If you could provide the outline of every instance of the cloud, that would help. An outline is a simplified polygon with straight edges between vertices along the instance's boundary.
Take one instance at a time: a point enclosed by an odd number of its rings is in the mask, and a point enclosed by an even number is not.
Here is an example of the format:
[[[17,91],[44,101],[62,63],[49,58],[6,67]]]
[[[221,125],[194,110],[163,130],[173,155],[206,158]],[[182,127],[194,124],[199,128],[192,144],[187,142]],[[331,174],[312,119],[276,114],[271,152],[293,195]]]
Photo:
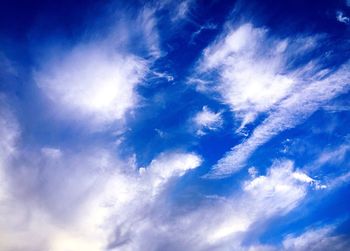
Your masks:
[[[349,65],[347,64],[332,75],[322,80],[313,82],[308,85],[299,91],[294,93],[284,100],[280,104],[253,132],[251,136],[244,142],[236,146],[220,160],[214,168],[212,174],[215,176],[227,175],[241,168],[244,164],[244,163],[257,148],[268,141],[270,138],[287,129],[292,128],[301,123],[327,101],[334,98],[338,95],[347,91],[350,85],[349,78]]]
[[[313,179],[303,172],[295,170],[293,162],[287,160],[276,162],[269,168],[265,175],[254,176],[244,181],[241,188],[225,198],[207,199],[198,207],[193,210],[177,208],[177,204],[169,203],[169,185],[188,171],[198,167],[201,163],[201,158],[194,153],[170,152],[160,154],[148,166],[138,169],[133,159],[116,159],[115,154],[101,148],[87,149],[77,152],[51,147],[46,147],[28,152],[16,147],[17,129],[2,112],[1,123],[6,123],[0,132],[11,136],[3,148],[12,155],[12,161],[4,163],[1,167],[8,166],[4,179],[8,181],[6,197],[1,197],[1,214],[6,221],[0,221],[1,250],[45,250],[54,251],[69,250],[73,251],[78,250],[96,251],[103,250],[165,250],[192,250],[196,251],[217,250],[231,250],[233,246],[238,250],[274,250],[270,246],[255,244],[247,244],[244,240],[249,237],[257,224],[261,227],[267,227],[269,220],[286,214],[297,207],[304,199]],[[282,244],[289,248],[292,237]]]
[[[314,229],[310,229],[303,233],[297,236],[291,234],[285,237],[283,244],[283,250],[290,251],[302,251],[311,250],[316,251],[333,250],[337,251],[338,250],[346,250],[350,247],[350,243],[345,236],[338,235],[332,234],[336,227],[332,226],[325,226],[325,227]]]
[[[44,96],[48,98],[51,109],[61,119],[77,122],[91,129],[96,130],[109,126],[117,121],[121,123],[127,112],[138,106],[138,98],[136,87],[144,82],[146,76],[153,62],[160,57],[162,53],[157,29],[156,8],[150,5],[146,5],[135,13],[129,10],[123,12],[119,10],[110,17],[111,22],[110,26],[89,31],[86,37],[78,39],[75,44],[65,47],[55,44],[44,47],[37,57],[38,64],[33,73],[33,77]]]
[[[312,179],[305,174],[302,175],[308,179],[300,179],[301,174],[297,172],[294,171],[293,163],[289,161],[283,162],[276,162],[268,171],[266,175],[256,177],[251,180],[245,182],[243,189],[244,193],[242,194],[240,199],[232,200],[232,203],[237,203],[237,207],[234,204],[230,205],[232,212],[228,211],[226,215],[231,215],[224,221],[216,225],[215,232],[211,237],[217,241],[233,234],[240,234],[242,231],[248,234],[253,224],[259,221],[264,221],[276,215],[280,216],[294,209],[306,195],[307,190],[306,189],[311,180]]]
[[[145,6],[142,10],[138,17],[138,18],[135,24],[136,29],[140,29],[140,31],[138,31],[145,40],[144,39],[145,46],[149,53],[152,57],[157,58],[161,56],[163,54],[160,47],[160,40],[157,28],[157,23],[156,14],[155,16],[156,9],[153,7],[149,7]],[[127,26],[129,30],[130,25],[127,25]],[[118,34],[115,35],[118,36]]]
[[[255,224],[286,213],[296,208],[306,195],[311,178],[299,171],[295,171],[291,161],[277,162],[263,175],[246,180],[241,189],[227,198],[208,200],[202,205],[194,210],[186,210],[179,213],[175,205],[169,203],[169,192],[166,187],[190,170],[198,167],[201,163],[201,158],[194,153],[170,152],[161,154],[147,166],[138,170],[133,160],[120,160],[107,150],[95,149],[73,152],[47,146],[37,151],[27,152],[15,147],[18,129],[2,114],[0,121],[4,126],[5,120],[7,126],[1,127],[1,132],[11,136],[6,144],[2,143],[0,148],[13,155],[11,162],[2,163],[1,168],[9,167],[3,177],[8,183],[5,197],[1,197],[1,214],[6,221],[0,221],[1,240],[0,245],[1,250],[45,250],[54,251],[69,250],[73,251],[78,250],[96,251],[103,250],[158,250],[166,248],[168,250],[230,250],[233,245],[239,250],[246,250],[254,247],[246,247],[243,241],[250,233]]]
[[[345,24],[349,24],[350,22],[350,21],[349,17],[345,16],[343,12],[339,11],[337,11],[336,15],[336,19],[340,22]]]
[[[135,245],[141,249],[138,242],[146,236],[145,232],[157,227],[158,215],[153,210],[162,211],[166,206],[166,189],[170,181],[174,181],[183,175],[189,170],[196,168],[201,164],[201,158],[194,153],[176,152],[169,152],[161,154],[146,167],[138,170],[133,159],[121,159],[102,147],[96,146],[92,149],[88,147],[79,152],[47,146],[37,149],[30,149],[22,148],[20,144],[21,139],[20,128],[13,113],[7,105],[5,97],[1,96],[0,121],[0,154],[0,212],[1,216],[0,225],[0,250],[23,250],[36,251],[40,250],[59,251],[65,250],[78,251],[82,250],[91,251],[99,251],[110,247],[110,249],[135,250]]]
[[[284,59],[283,55],[288,45],[288,41],[275,41],[266,37],[267,30],[255,28],[250,24],[245,24],[219,38],[217,42],[205,49],[203,54],[203,58],[200,62],[198,68],[199,72],[205,72],[209,70],[218,70],[220,74],[220,81],[219,85],[214,87],[221,95],[223,99],[232,109],[237,117],[243,120],[241,127],[253,121],[259,112],[266,111],[285,96],[295,83],[294,79],[290,76],[284,75],[281,68]]]
[[[126,245],[124,250],[142,250],[146,247],[149,250],[161,250],[165,249],[170,251],[181,250],[192,250],[196,251],[215,250],[232,250],[233,246],[236,250],[254,250],[254,248],[244,244],[244,240],[254,232],[255,225],[264,226],[261,222],[268,222],[271,218],[280,216],[289,212],[299,205],[306,195],[309,182],[295,178],[295,173],[293,163],[289,161],[283,162],[276,162],[269,170],[266,175],[256,177],[244,182],[242,189],[225,198],[220,198],[208,199],[195,210],[186,210],[182,213],[171,213],[174,209],[167,208],[165,214],[159,207],[157,210],[157,229],[148,223],[140,227],[140,236],[133,242],[129,242],[132,248],[128,249]]]
[[[276,237],[282,240],[278,243],[260,243],[274,220],[284,217],[303,204],[312,188],[315,195],[322,185],[303,170],[296,169],[292,160],[277,160],[265,171],[257,166],[251,168],[236,181],[235,190],[220,190],[228,184],[210,180],[201,180],[197,170],[205,159],[194,152],[169,150],[160,153],[150,149],[156,157],[142,167],[138,166],[136,155],[122,149],[124,138],[133,149],[148,138],[133,137],[142,134],[145,125],[139,123],[152,123],[148,116],[157,116],[157,122],[162,121],[168,107],[162,107],[165,112],[149,112],[127,130],[141,130],[141,134],[129,135],[124,128],[113,130],[119,141],[109,150],[110,134],[94,132],[126,121],[127,114],[140,104],[137,90],[145,79],[149,82],[161,79],[171,82],[175,79],[168,67],[174,67],[171,57],[160,61],[167,69],[152,64],[163,55],[157,30],[157,14],[162,20],[164,11],[175,23],[188,17],[195,3],[191,0],[178,3],[170,1],[144,6],[132,16],[117,13],[118,20],[106,37],[95,31],[89,39],[79,39],[78,43],[62,49],[55,44],[49,49],[43,47],[43,56],[33,74],[38,88],[45,99],[46,110],[59,118],[59,122],[78,124],[93,130],[93,135],[80,135],[76,138],[51,140],[61,135],[61,127],[47,128],[38,134],[30,131],[39,123],[34,123],[20,112],[17,119],[6,98],[0,95],[0,251],[95,251],[110,250],[139,251],[143,250],[190,251],[275,251],[348,249],[349,243],[344,236],[336,235],[336,227],[309,228],[303,233],[290,233]],[[310,56],[322,41],[317,36],[305,37],[277,38],[272,36],[267,29],[256,28],[250,23],[235,28],[226,25],[227,30],[205,50],[197,66],[195,75],[187,79],[201,92],[219,95],[221,103],[227,104],[240,124],[236,132],[258,124],[246,140],[234,147],[216,165],[208,177],[224,177],[245,166],[246,161],[256,149],[282,131],[296,126],[321,107],[325,108],[329,100],[349,90],[349,62],[336,69],[326,69],[322,65],[320,57],[305,63],[298,60],[301,54]],[[194,115],[188,121],[200,136],[221,129],[224,123],[222,113],[204,106],[198,111],[184,111]],[[340,163],[347,157],[349,146],[344,144],[333,151],[324,151],[315,162],[318,166],[330,163]],[[326,184],[332,189],[350,180],[350,172],[345,172]],[[94,144],[79,144],[79,149],[69,144],[86,136]],[[164,131],[151,125],[168,147],[172,148]],[[193,39],[205,29],[217,29],[209,23],[191,35]],[[204,98],[186,92],[185,102],[193,98],[196,103]],[[156,95],[159,88],[145,88],[146,97]],[[11,65],[4,61],[5,72],[16,74]],[[177,82],[171,90],[183,92],[184,88]],[[165,128],[174,120],[166,114]],[[55,135],[46,138],[48,131]],[[22,129],[18,121],[24,121]],[[166,43],[171,47],[171,39]]]
[[[195,115],[193,119],[194,124],[197,129],[197,135],[205,135],[207,130],[208,131],[214,131],[219,129],[222,125],[223,124],[223,120],[220,112],[216,113],[210,110],[207,106],[203,106],[202,110]]]
[[[190,43],[195,44],[195,41],[196,39],[203,31],[208,30],[214,30],[218,28],[217,25],[214,24],[209,22],[210,23],[207,23],[199,27],[200,28],[191,35]]]
[[[191,8],[195,1],[191,0],[184,0],[179,3],[176,2],[175,7],[171,9],[171,18],[172,22],[178,22],[188,18],[188,16],[190,13]],[[167,1],[169,2],[172,4],[174,3],[171,1]]]
[[[162,154],[139,172],[132,160],[121,160],[115,157],[109,151],[99,148],[77,152],[66,151],[61,149],[45,147],[38,151],[28,152],[18,149],[15,157],[1,166],[2,170],[8,168],[6,173],[2,172],[2,179],[9,182],[5,190],[1,186],[2,195],[4,190],[6,196],[0,197],[2,204],[0,208],[2,217],[6,221],[0,221],[0,250],[48,250],[53,251],[74,250],[100,251],[110,246],[111,249],[120,247],[124,250],[134,250],[134,242],[143,237],[142,228],[152,229],[156,227],[157,216],[153,214],[153,207],[162,211],[163,195],[169,182],[183,175],[189,170],[198,167],[202,160],[196,155],[191,153],[171,152]]]
[[[152,74],[154,75],[154,79],[165,79],[169,82],[173,81],[174,79],[175,78],[171,75],[165,72],[161,72],[153,71]],[[152,77],[151,79],[153,79]]]
[[[98,43],[93,45],[79,46],[67,52],[59,59],[54,60],[35,73],[35,80],[45,96],[46,95],[64,117],[74,120],[81,119],[86,123],[91,123],[97,125],[109,124],[124,117],[126,111],[136,105],[137,99],[135,92],[136,85],[141,81],[146,69],[146,64],[144,60],[131,55],[122,55],[111,53],[107,49],[99,48]]]
[[[338,164],[342,162],[345,158],[350,149],[350,145],[346,144],[343,144],[336,148],[337,149],[325,151],[320,154],[317,160],[313,164],[313,168],[322,166],[323,165],[327,163],[336,164]]]
[[[169,238],[176,239],[176,244],[168,241],[167,250],[233,250],[259,250],[252,244],[245,244],[244,240],[252,235],[257,224],[261,229],[267,226],[270,219],[284,215],[297,207],[307,194],[307,189],[310,184],[309,182],[296,178],[293,163],[289,161],[277,162],[268,170],[266,175],[259,176],[245,181],[241,190],[236,191],[230,196],[223,198],[209,199],[196,210],[191,212],[188,212],[172,221],[174,225],[164,227],[171,233]],[[262,245],[260,250],[264,250]]]
[[[41,150],[42,154],[49,158],[56,159],[60,158],[62,155],[62,151],[60,149],[48,147],[43,147]]]
[[[208,177],[221,177],[229,175],[243,167],[245,162],[258,147],[265,143],[272,137],[287,129],[292,128],[301,123],[321,106],[338,95],[347,92],[350,86],[349,63],[347,62],[334,72],[329,69],[323,69],[317,58],[306,64],[302,64],[290,69],[291,63],[297,61],[298,54],[307,53],[315,49],[318,36],[293,38],[281,40],[267,36],[268,31],[260,28],[255,28],[250,24],[244,24],[236,29],[228,31],[204,51],[203,58],[198,62],[197,70],[202,77],[206,78],[204,72],[211,71],[217,72],[219,77],[219,84],[210,87],[221,95],[222,100],[230,106],[236,117],[242,121],[238,131],[244,128],[246,124],[253,122],[260,113],[267,113],[267,117],[253,132],[249,138],[233,148],[214,167]]]
[[[16,150],[16,142],[19,136],[20,132],[20,130],[17,122],[16,119],[7,102],[8,101],[6,96],[2,93],[0,93],[0,131],[1,139],[0,150],[4,159],[8,156],[12,155]]]
[[[1,137],[0,146],[0,204],[5,204],[10,197],[11,199],[11,193],[9,190],[9,182],[6,178],[7,173],[8,165],[11,160],[12,156],[16,154],[16,142],[18,138],[19,134],[19,129],[16,121],[6,102],[6,97],[0,92],[0,139]],[[0,215],[3,214],[6,208],[0,207]]]

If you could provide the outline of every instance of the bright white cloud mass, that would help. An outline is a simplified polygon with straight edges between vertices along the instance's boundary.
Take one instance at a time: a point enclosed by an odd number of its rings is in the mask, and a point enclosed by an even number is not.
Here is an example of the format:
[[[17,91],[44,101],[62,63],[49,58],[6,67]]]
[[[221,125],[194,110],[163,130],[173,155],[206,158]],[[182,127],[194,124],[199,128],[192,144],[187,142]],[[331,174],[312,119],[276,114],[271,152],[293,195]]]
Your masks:
[[[133,107],[136,103],[136,96],[134,92],[135,87],[145,73],[145,62],[132,56],[123,56],[110,54],[106,51],[88,47],[86,48],[79,48],[73,51],[62,59],[62,62],[52,62],[49,69],[45,69],[36,74],[37,84],[49,98],[68,116],[82,117],[96,123],[109,123],[122,118],[127,110]]]
[[[350,250],[349,192],[350,170],[349,92],[350,84],[348,1],[322,2],[312,1],[210,1],[205,4],[195,0],[142,2],[136,1],[80,2],[63,1],[48,4],[44,1],[30,1],[25,5],[17,1],[4,1],[0,14],[0,124],[0,251],[9,251],[303,251]]]

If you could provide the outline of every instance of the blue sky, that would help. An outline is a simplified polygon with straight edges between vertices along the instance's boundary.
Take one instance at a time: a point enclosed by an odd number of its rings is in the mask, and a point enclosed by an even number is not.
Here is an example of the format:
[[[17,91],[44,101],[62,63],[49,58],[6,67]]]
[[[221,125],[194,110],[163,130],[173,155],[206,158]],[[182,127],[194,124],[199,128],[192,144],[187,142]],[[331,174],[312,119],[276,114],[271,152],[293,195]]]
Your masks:
[[[195,251],[303,251],[350,250],[350,185],[350,60],[350,4],[349,0],[323,1],[252,1],[199,1],[193,0],[171,1],[86,1],[2,0],[0,13],[0,251],[100,251],[104,250]]]

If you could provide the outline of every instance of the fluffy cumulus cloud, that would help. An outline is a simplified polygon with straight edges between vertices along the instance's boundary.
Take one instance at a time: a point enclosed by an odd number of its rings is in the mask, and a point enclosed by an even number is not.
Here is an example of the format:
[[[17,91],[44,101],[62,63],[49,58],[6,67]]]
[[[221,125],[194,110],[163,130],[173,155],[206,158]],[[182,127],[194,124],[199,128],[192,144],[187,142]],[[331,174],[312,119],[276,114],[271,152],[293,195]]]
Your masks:
[[[1,133],[1,167],[0,171],[1,184],[0,188],[1,212],[0,230],[1,234],[0,243],[1,250],[89,250],[95,251],[103,250],[109,245],[114,248],[128,244],[132,246],[128,250],[133,250],[133,243],[139,234],[139,226],[143,226],[148,229],[154,228],[156,223],[152,216],[153,207],[161,202],[160,198],[164,188],[171,179],[181,176],[188,170],[198,167],[202,161],[197,155],[189,153],[165,153],[151,162],[149,166],[138,171],[131,160],[122,161],[117,159],[107,150],[95,149],[86,152],[72,153],[57,148],[47,147],[38,150],[29,152],[19,147],[18,142],[20,136],[19,127],[11,111],[2,108],[0,113]]]
[[[74,48],[58,58],[46,65],[35,74],[35,78],[38,85],[56,107],[62,115],[71,119],[83,119],[88,122],[99,125],[107,124],[119,119],[123,118],[127,110],[135,106],[137,102],[137,97],[135,93],[135,87],[140,82],[146,71],[146,62],[142,59],[132,55],[124,55],[105,49],[98,44],[84,45]]]
[[[0,226],[1,237],[0,246],[2,250],[78,250],[89,250],[93,251],[106,250],[142,250],[139,242],[144,241],[146,231],[150,231],[157,227],[157,218],[154,210],[163,208],[162,195],[169,181],[181,176],[188,170],[198,167],[202,161],[197,155],[189,153],[165,153],[153,161],[149,166],[138,171],[132,161],[122,161],[115,158],[107,150],[95,149],[90,152],[70,153],[57,149],[45,148],[40,151],[29,153],[17,150],[17,156],[13,156],[12,161],[21,165],[17,167],[9,161],[2,165],[2,178],[12,183],[2,183],[1,192],[1,213],[3,217]],[[4,153],[11,154],[8,147]],[[22,162],[29,159],[26,164]],[[24,202],[27,206],[23,207]]]

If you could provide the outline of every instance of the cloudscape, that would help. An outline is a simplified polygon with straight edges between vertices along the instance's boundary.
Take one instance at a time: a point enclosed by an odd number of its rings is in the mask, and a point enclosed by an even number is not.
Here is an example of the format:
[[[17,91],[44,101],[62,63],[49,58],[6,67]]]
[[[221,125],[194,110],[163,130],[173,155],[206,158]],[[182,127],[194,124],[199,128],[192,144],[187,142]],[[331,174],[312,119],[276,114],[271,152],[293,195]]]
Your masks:
[[[38,0],[2,0],[0,7],[0,251],[334,251],[346,251],[350,249],[350,0],[265,0],[153,0],[58,1]]]

